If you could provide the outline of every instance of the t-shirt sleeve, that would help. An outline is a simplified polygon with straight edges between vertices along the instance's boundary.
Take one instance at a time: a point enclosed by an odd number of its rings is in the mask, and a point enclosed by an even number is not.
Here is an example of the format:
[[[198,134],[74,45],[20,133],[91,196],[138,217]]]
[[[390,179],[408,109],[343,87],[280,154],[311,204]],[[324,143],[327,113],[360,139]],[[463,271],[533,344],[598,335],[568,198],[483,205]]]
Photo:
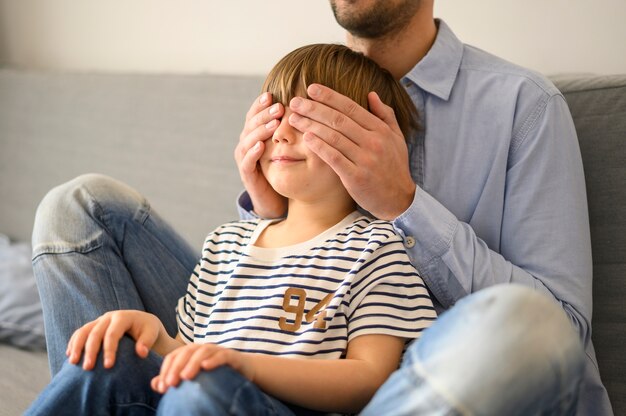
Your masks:
[[[182,339],[186,343],[194,343],[194,327],[196,304],[198,285],[201,263],[199,262],[196,266],[190,278],[186,294],[179,299],[177,305],[176,312],[178,331]]]
[[[399,237],[395,236],[391,240],[383,243],[363,264],[351,289],[352,294],[348,312],[348,340],[350,341],[358,336],[369,334],[385,334],[407,339],[416,339],[437,317],[429,294],[423,281],[411,263]]]

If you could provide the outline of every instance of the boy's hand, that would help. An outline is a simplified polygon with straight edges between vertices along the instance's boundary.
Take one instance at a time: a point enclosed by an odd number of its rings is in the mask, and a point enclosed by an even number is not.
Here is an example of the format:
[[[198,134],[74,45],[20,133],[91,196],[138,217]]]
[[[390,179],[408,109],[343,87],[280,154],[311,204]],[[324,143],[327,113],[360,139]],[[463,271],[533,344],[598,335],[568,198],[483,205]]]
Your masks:
[[[126,332],[136,341],[136,353],[143,358],[147,357],[150,349],[155,345],[160,335],[167,334],[160,320],[155,316],[145,312],[133,310],[109,311],[97,319],[86,324],[74,332],[69,341],[66,354],[70,363],[78,364],[84,351],[83,369],[90,370],[94,368],[99,350],[103,347],[104,363],[104,368],[110,368],[114,365],[119,341]]]
[[[274,132],[280,123],[280,120],[284,113],[284,107],[279,103],[272,105],[272,99],[271,94],[266,92],[256,99],[250,108],[246,116],[246,121],[237,146],[234,153],[235,158],[243,184],[251,199],[256,214],[263,218],[278,218],[285,215],[287,206],[286,199],[274,190],[263,175],[258,162],[265,149],[265,141],[271,138]]]
[[[176,386],[183,380],[190,380],[196,377],[200,370],[210,370],[224,365],[228,365],[250,380],[253,380],[254,372],[248,355],[238,351],[226,348],[213,344],[188,344],[174,350],[166,356],[162,365],[160,374],[152,379],[151,384],[152,389],[162,394],[166,392],[168,388]]]

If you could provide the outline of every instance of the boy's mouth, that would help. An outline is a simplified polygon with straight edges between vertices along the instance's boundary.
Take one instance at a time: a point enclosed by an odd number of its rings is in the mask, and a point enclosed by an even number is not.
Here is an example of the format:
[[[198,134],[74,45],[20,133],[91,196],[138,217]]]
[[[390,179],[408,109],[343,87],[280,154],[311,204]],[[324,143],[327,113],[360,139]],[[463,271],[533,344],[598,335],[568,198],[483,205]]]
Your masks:
[[[290,156],[282,155],[280,156],[274,156],[270,158],[270,162],[275,163],[291,163],[304,161],[304,159]]]

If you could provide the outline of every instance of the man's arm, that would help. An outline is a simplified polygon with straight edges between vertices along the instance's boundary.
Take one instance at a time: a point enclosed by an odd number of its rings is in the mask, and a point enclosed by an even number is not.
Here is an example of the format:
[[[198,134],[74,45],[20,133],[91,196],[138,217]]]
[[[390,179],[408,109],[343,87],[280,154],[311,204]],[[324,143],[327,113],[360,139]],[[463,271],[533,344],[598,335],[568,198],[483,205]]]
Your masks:
[[[342,109],[353,108],[344,102],[347,98],[323,87],[315,102],[309,100],[297,110],[303,117],[292,122],[296,128],[314,133],[306,135],[309,147],[334,168],[359,205],[375,215],[396,213],[395,226],[407,236],[413,237],[418,243],[407,250],[412,261],[434,294],[445,307],[449,307],[465,295],[494,284],[516,282],[539,290],[555,298],[568,314],[585,342],[589,340],[591,311],[591,250],[583,170],[574,126],[563,97],[557,94],[548,99],[522,137],[517,138],[506,178],[506,200],[502,217],[502,235],[500,247],[492,249],[476,235],[471,226],[458,220],[449,210],[421,189],[416,188],[411,202],[405,204],[401,198],[389,198],[386,194],[406,192],[396,188],[405,181],[387,180],[387,184],[368,188],[366,194],[360,187],[357,175],[344,168],[355,160],[355,143],[361,152],[360,160],[367,160],[368,155],[392,145],[397,150],[399,145],[395,139],[372,134],[374,121],[360,122],[341,120],[348,117]],[[408,164],[395,163],[390,158],[384,163],[367,166],[367,175],[375,178],[404,177],[408,171]],[[385,114],[386,109],[370,105],[373,113],[368,115],[393,124],[393,119]],[[387,212],[378,210],[370,201],[391,205]],[[355,129],[355,123],[361,127],[362,139],[352,140],[360,134]],[[364,118],[365,114],[359,111],[358,118]]]
[[[444,306],[448,307],[467,294],[498,283],[518,283],[540,290],[557,300],[569,316],[585,342],[590,339],[592,264],[588,216],[583,168],[575,130],[567,107],[561,95],[555,95],[548,99],[539,116],[525,135],[513,143],[518,147],[512,151],[507,172],[504,210],[501,214],[502,218],[500,246],[497,252],[488,247],[467,223],[461,222],[447,209],[423,190],[418,190],[411,207],[393,223],[407,235],[414,236],[418,243],[409,250],[409,255],[427,283]]]

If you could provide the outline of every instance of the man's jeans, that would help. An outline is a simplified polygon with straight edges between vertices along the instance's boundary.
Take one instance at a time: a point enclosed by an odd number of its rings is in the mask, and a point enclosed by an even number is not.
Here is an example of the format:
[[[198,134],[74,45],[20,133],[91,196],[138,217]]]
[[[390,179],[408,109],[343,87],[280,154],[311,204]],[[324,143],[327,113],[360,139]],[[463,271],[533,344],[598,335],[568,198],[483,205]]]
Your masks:
[[[127,359],[116,364],[117,369],[88,372],[64,362],[68,339],[76,328],[110,310],[121,309],[145,310],[158,316],[172,336],[176,333],[175,310],[177,299],[185,293],[189,276],[199,258],[200,249],[194,250],[152,211],[144,197],[124,184],[100,175],[84,175],[52,190],[41,203],[36,216],[33,237],[33,264],[43,306],[51,372],[55,376],[51,384],[34,404],[30,411],[52,414],[61,409],[68,414],[86,413],[85,403],[92,403],[89,414],[99,409],[104,414],[126,409],[131,414],[153,413],[157,407],[169,413],[191,414],[192,409],[176,407],[187,403],[206,408],[207,414],[214,414],[212,389],[221,391],[228,403],[219,408],[241,411],[227,414],[290,414],[290,410],[252,385],[246,385],[243,402],[237,392],[246,381],[227,368],[205,373],[175,394],[169,392],[163,397],[149,390],[149,379],[158,372],[161,358],[154,354],[142,361],[134,357],[130,347]],[[498,415],[574,414],[584,362],[582,346],[570,322],[557,304],[530,289],[515,285],[499,285],[468,296],[443,315],[408,348],[401,366],[381,388],[364,411],[363,415],[455,415],[459,414]],[[192,390],[208,402],[182,398]],[[240,408],[238,403],[248,403],[254,407]]]

